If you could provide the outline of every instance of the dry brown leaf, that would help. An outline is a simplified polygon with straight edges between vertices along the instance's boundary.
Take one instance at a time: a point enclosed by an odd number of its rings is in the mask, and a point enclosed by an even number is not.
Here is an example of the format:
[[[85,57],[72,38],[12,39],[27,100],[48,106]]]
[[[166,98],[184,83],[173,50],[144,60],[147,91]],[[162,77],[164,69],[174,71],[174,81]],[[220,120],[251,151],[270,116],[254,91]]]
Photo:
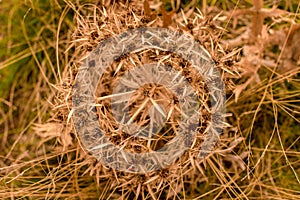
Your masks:
[[[44,124],[34,124],[33,130],[34,130],[37,135],[41,137],[46,138],[51,137],[49,138],[59,137],[61,134],[62,128],[63,130],[63,126],[62,124],[54,123],[48,123]]]
[[[59,123],[48,123],[44,124],[35,124],[33,129],[37,135],[43,138],[47,138],[45,139],[48,140],[55,138],[58,138],[62,144],[63,146],[63,148],[65,148],[73,144],[71,135],[69,134],[70,130],[64,130],[64,125],[63,125]]]
[[[252,3],[254,7],[256,10],[260,10],[263,6],[263,1],[261,0],[252,0]]]
[[[282,53],[281,62],[278,68],[278,71],[280,74],[288,72],[293,70],[297,68],[300,63],[300,48],[299,44],[300,40],[300,24],[293,24],[291,27],[289,33],[288,30],[285,34],[286,45],[284,45],[284,40],[280,41],[281,48],[283,52]],[[280,34],[283,35],[282,32],[277,31],[275,35],[276,36]],[[288,35],[286,34],[291,33]]]
[[[149,0],[145,0],[144,3],[144,14],[148,19],[149,17],[150,21],[152,21],[156,18],[156,14],[152,14],[152,13],[149,2],[147,1]]]
[[[162,17],[163,23],[163,27],[166,28],[172,24],[172,16],[173,16],[175,12],[173,11],[172,11],[169,13],[167,13],[165,9],[161,6]]]
[[[288,34],[287,45],[289,46],[296,43],[295,42],[294,40],[298,40],[300,33],[300,25],[299,23],[297,24],[292,24],[291,26],[291,30],[289,36]]]
[[[237,104],[238,100],[238,99],[242,91],[244,91],[249,84],[254,80],[254,76],[253,76],[249,78],[246,83],[239,85],[237,85],[234,91],[235,97],[235,101]]]
[[[72,145],[73,144],[71,134],[70,136],[69,131],[63,131],[61,134],[61,143],[62,141],[63,148],[67,148],[67,147]]]
[[[148,17],[152,16],[151,15],[151,12],[150,5],[148,1],[149,0],[145,0],[144,3],[144,15]]]
[[[262,29],[264,21],[265,15],[260,11],[256,11],[258,12],[254,12],[253,15],[252,20],[251,35],[255,38],[259,35],[261,34]]]

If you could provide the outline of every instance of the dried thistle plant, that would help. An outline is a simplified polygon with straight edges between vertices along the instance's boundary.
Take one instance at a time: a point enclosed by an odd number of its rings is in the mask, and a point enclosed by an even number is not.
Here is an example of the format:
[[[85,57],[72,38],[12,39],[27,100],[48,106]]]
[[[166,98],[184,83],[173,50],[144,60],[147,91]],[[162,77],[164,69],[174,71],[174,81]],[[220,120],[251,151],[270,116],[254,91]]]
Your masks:
[[[149,110],[149,104],[142,104],[147,100],[152,103],[156,101],[165,104],[165,108],[172,111],[169,115],[168,126],[149,140],[134,137],[119,130],[109,107],[112,90],[115,83],[127,71],[142,64],[160,63],[166,67],[170,67],[180,72],[188,81],[198,93],[202,103],[198,111],[202,113],[197,135],[190,149],[173,164],[164,169],[144,174],[134,174],[119,171],[105,167],[87,152],[76,135],[72,121],[72,105],[71,101],[72,87],[75,82],[75,78],[83,60],[101,41],[130,29],[145,27],[167,27],[172,30],[176,30],[188,35],[193,38],[207,49],[216,63],[228,90],[232,90],[234,86],[232,79],[238,77],[238,72],[236,66],[238,50],[231,50],[220,44],[219,36],[225,30],[220,26],[223,22],[221,14],[214,16],[203,16],[198,9],[191,9],[187,13],[181,12],[168,14],[163,8],[149,2],[142,3],[138,1],[131,2],[119,2],[108,6],[104,4],[83,6],[68,3],[70,8],[76,13],[75,20],[77,25],[69,49],[74,49],[73,60],[66,68],[62,77],[67,86],[57,86],[60,92],[56,97],[56,107],[57,113],[54,114],[53,119],[59,118],[63,114],[62,129],[59,139],[62,144],[62,149],[75,147],[78,157],[75,161],[76,169],[86,168],[84,173],[96,178],[98,187],[103,188],[100,197],[106,199],[113,198],[126,199],[131,198],[140,199],[160,199],[196,197],[200,194],[196,185],[208,182],[209,178],[205,171],[208,165],[222,184],[229,184],[228,193],[233,193],[238,197],[246,197],[236,185],[232,186],[232,177],[223,169],[219,169],[226,158],[218,155],[229,155],[233,158],[225,161],[231,163],[236,172],[246,169],[241,159],[246,155],[231,155],[230,148],[234,148],[242,139],[236,139],[227,129],[216,147],[216,151],[204,160],[199,160],[197,156],[210,120],[209,97],[205,83],[187,62],[173,53],[155,50],[145,50],[128,54],[115,59],[114,63],[99,81],[96,93],[96,109],[99,123],[111,142],[129,151],[140,153],[155,150],[160,148],[174,137],[179,126],[178,119],[181,113],[174,95],[165,91],[163,87],[150,85],[146,85],[131,96],[130,110],[132,121],[141,125],[149,123],[149,115],[145,111]],[[36,132],[40,135],[54,137],[49,133],[45,133],[43,126],[36,126]],[[86,139],[92,142],[92,136],[87,134]],[[157,12],[162,12],[163,18],[156,15]],[[210,195],[210,191],[202,195]],[[54,122],[50,120],[49,125]]]

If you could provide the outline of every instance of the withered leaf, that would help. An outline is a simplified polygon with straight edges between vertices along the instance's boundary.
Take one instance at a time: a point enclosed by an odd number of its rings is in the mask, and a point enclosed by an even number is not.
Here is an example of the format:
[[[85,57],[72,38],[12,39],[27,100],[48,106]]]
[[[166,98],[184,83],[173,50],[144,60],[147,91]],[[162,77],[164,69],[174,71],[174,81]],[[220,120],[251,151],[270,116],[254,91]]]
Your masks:
[[[151,12],[150,5],[148,1],[149,0],[145,0],[144,3],[144,15],[147,17],[151,17]]]
[[[263,1],[261,0],[252,0],[252,3],[254,7],[256,10],[260,10],[263,6]]]
[[[162,17],[163,21],[163,28],[166,28],[172,24],[172,16],[174,15],[174,11],[169,12],[171,13],[166,13],[168,12],[161,6]]]
[[[145,0],[143,6],[144,4],[144,13],[145,17],[149,18],[150,20],[151,21],[155,19],[156,18],[156,14],[152,14],[152,13],[149,2],[147,1],[149,0]]]

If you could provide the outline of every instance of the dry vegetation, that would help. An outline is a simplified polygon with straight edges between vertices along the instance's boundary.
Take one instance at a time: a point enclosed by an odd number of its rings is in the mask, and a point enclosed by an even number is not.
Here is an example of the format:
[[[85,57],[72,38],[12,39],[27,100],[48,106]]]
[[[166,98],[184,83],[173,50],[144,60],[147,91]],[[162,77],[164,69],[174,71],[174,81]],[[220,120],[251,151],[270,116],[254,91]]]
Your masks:
[[[0,198],[8,199],[144,199],[300,199],[299,130],[300,124],[300,84],[299,80],[300,66],[300,24],[299,9],[300,3],[292,1],[281,2],[245,1],[182,1],[140,1],[94,2],[78,1],[74,2],[52,0],[49,4],[37,1],[18,3],[0,2],[0,18],[1,22],[0,45],[0,140]],[[215,149],[203,160],[197,159],[205,128],[208,124],[209,116],[202,121],[202,125],[192,147],[177,161],[166,169],[144,174],[135,174],[117,171],[104,166],[82,147],[72,121],[72,90],[75,78],[82,61],[101,41],[127,30],[140,27],[163,27],[179,31],[192,37],[207,49],[218,67],[226,87],[227,100],[226,105],[228,127],[225,128]],[[182,72],[199,92],[206,90],[199,77],[195,77],[188,63],[177,56],[168,52],[144,50],[126,55],[116,60],[99,84],[97,90],[98,97],[108,94],[112,89],[102,86],[110,85],[127,70],[140,63],[153,63],[160,62]],[[160,148],[174,136],[176,128],[171,121],[177,118],[171,118],[169,130],[161,133],[149,147],[144,140],[138,140],[120,132],[116,132],[111,114],[103,102],[99,100],[97,110],[100,125],[114,134],[108,136],[112,142],[130,151],[139,152]],[[144,91],[137,91],[132,97],[131,101],[138,100],[136,104],[131,106],[134,114],[143,100]],[[155,95],[159,98],[172,96],[159,88],[149,95]],[[144,113],[138,117],[137,123],[147,123],[148,115]]]

